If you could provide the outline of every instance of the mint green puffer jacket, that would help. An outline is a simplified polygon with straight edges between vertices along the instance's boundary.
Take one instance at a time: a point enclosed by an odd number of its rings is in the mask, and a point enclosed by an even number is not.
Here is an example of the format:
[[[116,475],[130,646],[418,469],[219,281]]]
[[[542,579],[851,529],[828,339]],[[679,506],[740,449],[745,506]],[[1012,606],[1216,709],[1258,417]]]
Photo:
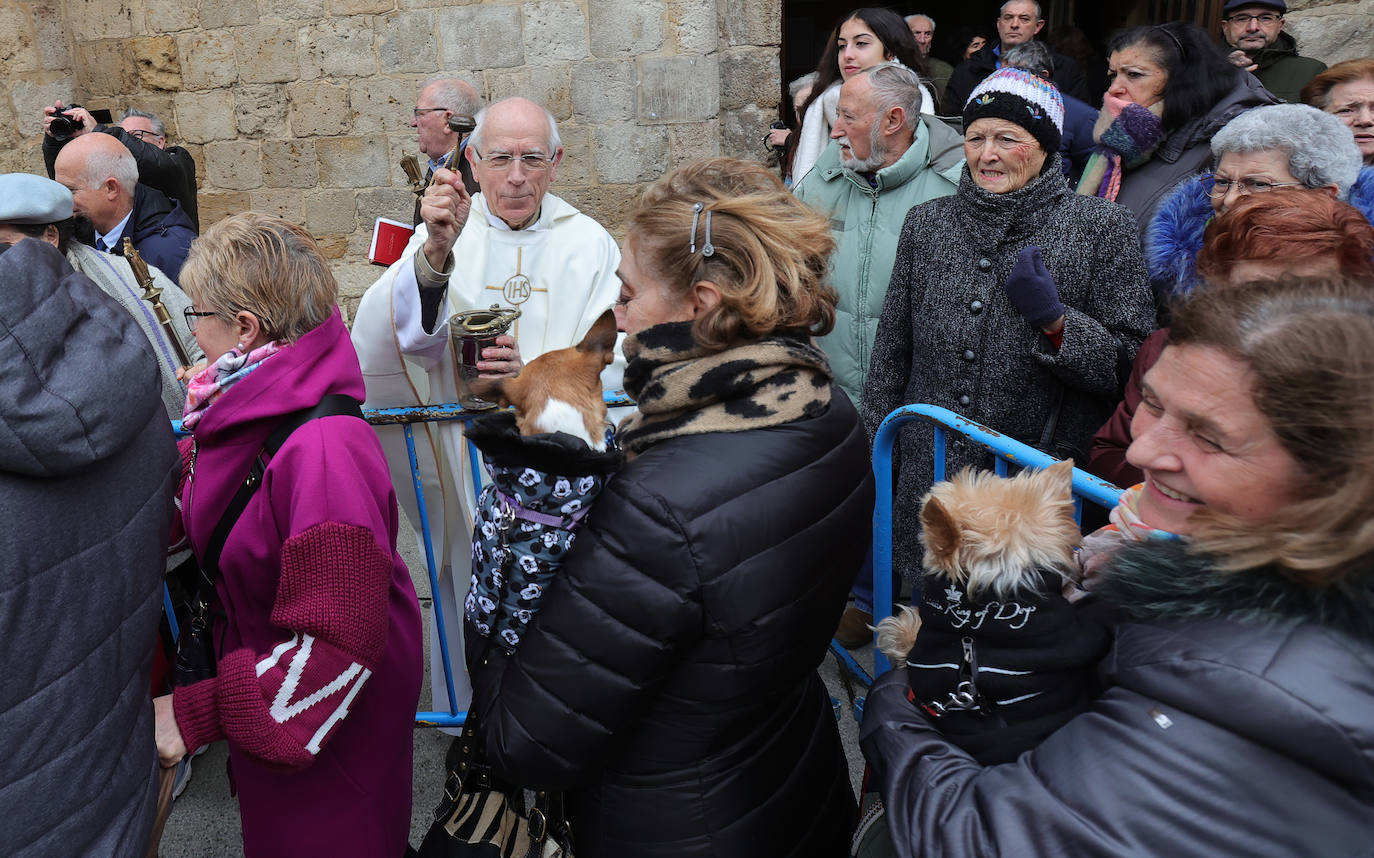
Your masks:
[[[837,248],[831,262],[831,283],[840,295],[834,330],[818,341],[829,359],[837,382],[859,408],[868,374],[870,354],[893,267],[898,241],[907,212],[915,205],[955,193],[963,166],[962,137],[938,120],[923,116],[917,127],[913,143],[896,163],[874,173],[875,185],[840,164],[838,146],[832,141],[808,175],[795,188],[796,197],[830,220]]]

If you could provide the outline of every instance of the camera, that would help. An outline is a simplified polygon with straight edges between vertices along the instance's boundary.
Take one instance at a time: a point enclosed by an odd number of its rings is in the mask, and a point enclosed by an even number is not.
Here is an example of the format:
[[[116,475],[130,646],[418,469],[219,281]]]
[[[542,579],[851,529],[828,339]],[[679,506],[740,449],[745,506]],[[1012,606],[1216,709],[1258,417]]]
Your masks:
[[[83,107],[79,104],[71,104],[61,111],[55,113],[49,127],[49,133],[57,142],[65,144],[83,128],[81,121],[74,116],[72,111]],[[107,109],[88,110],[97,127],[101,125],[110,125],[113,121],[111,111]]]
[[[82,107],[78,104],[71,104],[64,110],[54,113],[50,127],[50,132],[54,139],[64,143],[70,140],[74,134],[84,127],[81,121],[72,114],[73,109]]]
[[[781,120],[775,120],[770,124],[769,128],[773,130],[779,130],[786,129],[789,127]],[[770,142],[766,134],[764,140],[766,148],[779,153],[783,151],[785,147],[774,146]]]

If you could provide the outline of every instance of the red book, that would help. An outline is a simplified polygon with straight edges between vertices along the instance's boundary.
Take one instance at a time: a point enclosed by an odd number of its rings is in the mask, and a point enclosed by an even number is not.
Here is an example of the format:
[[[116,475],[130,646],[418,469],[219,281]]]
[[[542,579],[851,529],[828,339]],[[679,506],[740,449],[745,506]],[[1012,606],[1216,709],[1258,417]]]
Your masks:
[[[389,266],[399,258],[414,232],[413,228],[407,224],[378,216],[375,224],[368,259],[375,264]]]

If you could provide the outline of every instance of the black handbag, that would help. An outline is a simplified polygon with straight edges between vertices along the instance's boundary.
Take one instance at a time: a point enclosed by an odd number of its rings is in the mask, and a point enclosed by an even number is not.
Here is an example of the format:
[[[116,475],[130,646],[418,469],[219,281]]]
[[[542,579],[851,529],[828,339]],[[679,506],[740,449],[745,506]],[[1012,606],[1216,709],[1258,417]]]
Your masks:
[[[351,415],[363,420],[359,401],[346,395],[332,394],[324,397],[316,406],[290,413],[266,440],[247,477],[230,501],[211,535],[204,551],[198,559],[199,573],[194,592],[190,599],[189,615],[178,636],[172,672],[172,682],[177,688],[216,676],[217,666],[216,647],[212,637],[211,607],[215,601],[215,583],[219,572],[218,562],[227,537],[260,484],[266,468],[266,457],[276,454],[293,431],[311,420],[328,416]]]
[[[462,734],[454,739],[446,755],[447,773],[443,797],[435,810],[435,818],[418,851],[419,858],[573,858],[572,837],[566,820],[562,792],[531,792],[499,782],[484,761],[474,713],[469,712]]]

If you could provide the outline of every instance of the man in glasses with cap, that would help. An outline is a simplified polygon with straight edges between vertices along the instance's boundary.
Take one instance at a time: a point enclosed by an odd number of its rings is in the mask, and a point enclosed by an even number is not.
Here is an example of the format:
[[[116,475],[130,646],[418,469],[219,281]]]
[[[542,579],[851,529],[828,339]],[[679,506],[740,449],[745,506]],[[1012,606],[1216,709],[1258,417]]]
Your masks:
[[[1221,32],[1224,42],[1232,50],[1228,57],[1235,65],[1253,73],[1270,92],[1285,102],[1299,103],[1301,87],[1327,68],[1323,62],[1298,55],[1296,40],[1284,30],[1287,7],[1284,0],[1228,0],[1223,9]]]

